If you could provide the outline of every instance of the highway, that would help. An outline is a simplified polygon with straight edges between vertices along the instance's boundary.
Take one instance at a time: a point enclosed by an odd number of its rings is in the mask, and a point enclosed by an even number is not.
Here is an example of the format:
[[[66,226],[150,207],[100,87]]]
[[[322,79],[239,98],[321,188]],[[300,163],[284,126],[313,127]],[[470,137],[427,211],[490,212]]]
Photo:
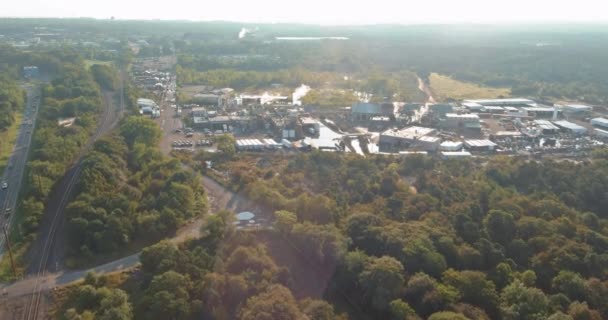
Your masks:
[[[23,113],[23,118],[19,128],[13,151],[9,159],[0,181],[8,184],[7,189],[0,189],[0,202],[1,206],[0,225],[10,230],[10,226],[15,210],[22,182],[35,125],[38,110],[40,89],[32,85],[27,85],[25,88],[27,95],[26,104]],[[3,235],[0,239],[0,255],[4,254],[5,246],[5,240]]]

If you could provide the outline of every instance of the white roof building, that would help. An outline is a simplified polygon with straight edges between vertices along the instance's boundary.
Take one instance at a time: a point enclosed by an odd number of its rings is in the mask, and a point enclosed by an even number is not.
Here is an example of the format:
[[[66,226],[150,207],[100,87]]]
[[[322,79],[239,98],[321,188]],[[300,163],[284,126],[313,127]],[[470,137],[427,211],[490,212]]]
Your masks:
[[[595,118],[590,121],[591,125],[608,129],[608,119],[604,118]]]
[[[515,105],[529,105],[531,106],[536,105],[536,102],[532,100],[520,98],[514,98],[510,99],[482,99],[464,100],[463,103],[476,103],[485,106],[494,106]]]
[[[400,130],[392,129],[387,130],[381,133],[381,136],[405,139],[408,140],[417,140],[422,137],[436,133],[436,130],[432,128],[428,128],[416,126],[405,128]]]
[[[457,141],[445,141],[441,143],[439,149],[443,151],[457,151],[461,150],[463,146],[463,142]]]
[[[591,106],[575,104],[570,104],[572,105],[566,105],[562,107],[562,109],[564,112],[573,113],[588,112],[593,110],[593,107]]]
[[[497,144],[491,141],[492,140],[482,139],[476,139],[472,140],[465,140],[464,144],[468,149],[482,151],[486,151],[484,150],[490,151],[495,149],[497,145]]]

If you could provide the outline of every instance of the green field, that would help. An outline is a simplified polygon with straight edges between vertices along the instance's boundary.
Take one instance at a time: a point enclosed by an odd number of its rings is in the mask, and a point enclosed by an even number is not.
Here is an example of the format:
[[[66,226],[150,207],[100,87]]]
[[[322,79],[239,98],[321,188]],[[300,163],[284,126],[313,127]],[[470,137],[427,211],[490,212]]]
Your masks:
[[[15,120],[11,126],[5,131],[0,131],[0,174],[4,171],[8,160],[13,149],[19,126],[23,115],[19,112],[15,114]]]
[[[499,88],[482,86],[474,83],[467,82],[456,80],[448,76],[435,73],[433,73],[429,76],[431,89],[433,92],[437,101],[444,101],[450,99],[458,100],[467,99],[490,99],[510,96],[511,92],[510,88]]]

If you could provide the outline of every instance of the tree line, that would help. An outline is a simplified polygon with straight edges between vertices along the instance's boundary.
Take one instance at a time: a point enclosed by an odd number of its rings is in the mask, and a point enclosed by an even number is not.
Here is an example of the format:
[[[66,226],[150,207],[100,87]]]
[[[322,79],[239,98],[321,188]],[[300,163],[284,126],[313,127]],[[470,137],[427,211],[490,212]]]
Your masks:
[[[102,102],[99,85],[93,78],[78,55],[68,50],[47,53],[52,61],[61,61],[56,70],[56,78],[43,87],[36,128],[33,135],[31,156],[27,169],[27,181],[22,206],[25,217],[22,226],[22,232],[30,239],[34,237],[44,210],[47,199],[53,187],[61,178],[82,149],[87,143],[96,126],[97,119],[101,109]],[[71,126],[60,126],[59,120],[72,117],[76,119]]]
[[[66,207],[69,250],[69,255],[79,261],[89,261],[94,257],[115,252],[135,241],[148,242],[156,240],[173,232],[186,221],[204,213],[206,209],[206,196],[197,175],[183,168],[177,160],[164,157],[157,146],[161,136],[160,128],[152,120],[136,116],[125,118],[116,132],[95,142],[91,151],[82,160],[82,172],[77,183],[75,199]]]

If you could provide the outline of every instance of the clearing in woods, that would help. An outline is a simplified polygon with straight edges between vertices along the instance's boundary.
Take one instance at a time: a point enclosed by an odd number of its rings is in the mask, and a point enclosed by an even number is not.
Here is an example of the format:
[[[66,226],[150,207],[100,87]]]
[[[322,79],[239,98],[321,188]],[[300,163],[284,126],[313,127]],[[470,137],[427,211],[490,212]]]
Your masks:
[[[433,73],[429,76],[430,82],[430,87],[438,101],[444,101],[448,99],[460,100],[465,99],[490,99],[510,96],[511,92],[509,88],[500,88],[483,86],[473,83],[456,80],[449,76]]]

